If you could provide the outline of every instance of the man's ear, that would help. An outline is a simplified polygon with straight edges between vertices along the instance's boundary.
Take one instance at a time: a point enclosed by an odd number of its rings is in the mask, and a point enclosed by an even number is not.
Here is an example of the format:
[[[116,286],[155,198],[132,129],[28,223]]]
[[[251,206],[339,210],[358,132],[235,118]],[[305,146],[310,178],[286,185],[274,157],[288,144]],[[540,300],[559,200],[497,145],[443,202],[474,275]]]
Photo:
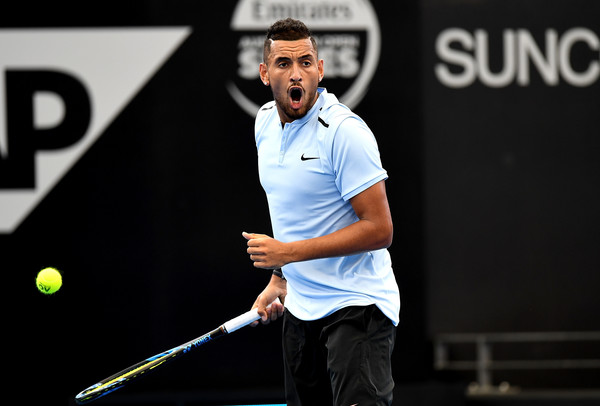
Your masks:
[[[269,78],[267,66],[265,63],[260,63],[259,68],[260,78],[261,80],[265,86],[269,86],[270,82],[269,83]]]
[[[317,65],[319,73],[319,81],[320,83],[324,76],[324,63],[323,59],[319,59],[321,60],[318,60],[318,65]]]

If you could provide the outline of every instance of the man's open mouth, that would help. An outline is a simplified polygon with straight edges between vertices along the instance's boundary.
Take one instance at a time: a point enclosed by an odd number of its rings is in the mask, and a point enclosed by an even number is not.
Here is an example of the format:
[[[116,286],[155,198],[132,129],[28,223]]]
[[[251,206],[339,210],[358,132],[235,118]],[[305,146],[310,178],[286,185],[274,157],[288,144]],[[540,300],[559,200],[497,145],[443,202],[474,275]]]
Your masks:
[[[298,87],[294,87],[290,89],[289,93],[293,108],[297,108],[300,106],[302,98],[303,92],[302,88]]]

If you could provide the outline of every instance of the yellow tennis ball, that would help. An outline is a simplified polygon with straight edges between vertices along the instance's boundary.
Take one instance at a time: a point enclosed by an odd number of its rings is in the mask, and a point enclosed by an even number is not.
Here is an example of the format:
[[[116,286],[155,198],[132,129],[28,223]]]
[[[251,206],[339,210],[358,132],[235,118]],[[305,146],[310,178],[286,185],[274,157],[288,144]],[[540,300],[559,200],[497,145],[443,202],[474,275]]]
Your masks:
[[[52,294],[59,290],[62,284],[62,277],[59,271],[53,268],[49,267],[42,270],[38,273],[36,280],[36,284],[39,291],[45,294]]]

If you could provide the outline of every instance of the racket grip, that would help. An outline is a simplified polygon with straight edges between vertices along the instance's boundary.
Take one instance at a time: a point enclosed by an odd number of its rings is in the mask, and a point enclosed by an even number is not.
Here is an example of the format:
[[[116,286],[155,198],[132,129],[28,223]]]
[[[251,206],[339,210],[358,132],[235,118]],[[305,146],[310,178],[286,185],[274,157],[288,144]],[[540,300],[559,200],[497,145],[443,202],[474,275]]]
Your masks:
[[[251,310],[224,323],[223,326],[226,332],[229,333],[233,332],[261,318],[258,314],[257,307]],[[273,303],[281,303],[277,297]],[[270,304],[267,308],[270,308]]]

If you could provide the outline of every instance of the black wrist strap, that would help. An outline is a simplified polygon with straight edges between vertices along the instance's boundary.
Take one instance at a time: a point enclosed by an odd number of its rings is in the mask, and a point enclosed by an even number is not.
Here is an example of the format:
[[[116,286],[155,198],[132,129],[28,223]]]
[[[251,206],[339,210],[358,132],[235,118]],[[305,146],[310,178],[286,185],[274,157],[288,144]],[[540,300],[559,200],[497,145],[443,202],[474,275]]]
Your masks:
[[[281,269],[278,268],[273,270],[273,274],[284,280],[285,280],[285,278],[281,270]]]

